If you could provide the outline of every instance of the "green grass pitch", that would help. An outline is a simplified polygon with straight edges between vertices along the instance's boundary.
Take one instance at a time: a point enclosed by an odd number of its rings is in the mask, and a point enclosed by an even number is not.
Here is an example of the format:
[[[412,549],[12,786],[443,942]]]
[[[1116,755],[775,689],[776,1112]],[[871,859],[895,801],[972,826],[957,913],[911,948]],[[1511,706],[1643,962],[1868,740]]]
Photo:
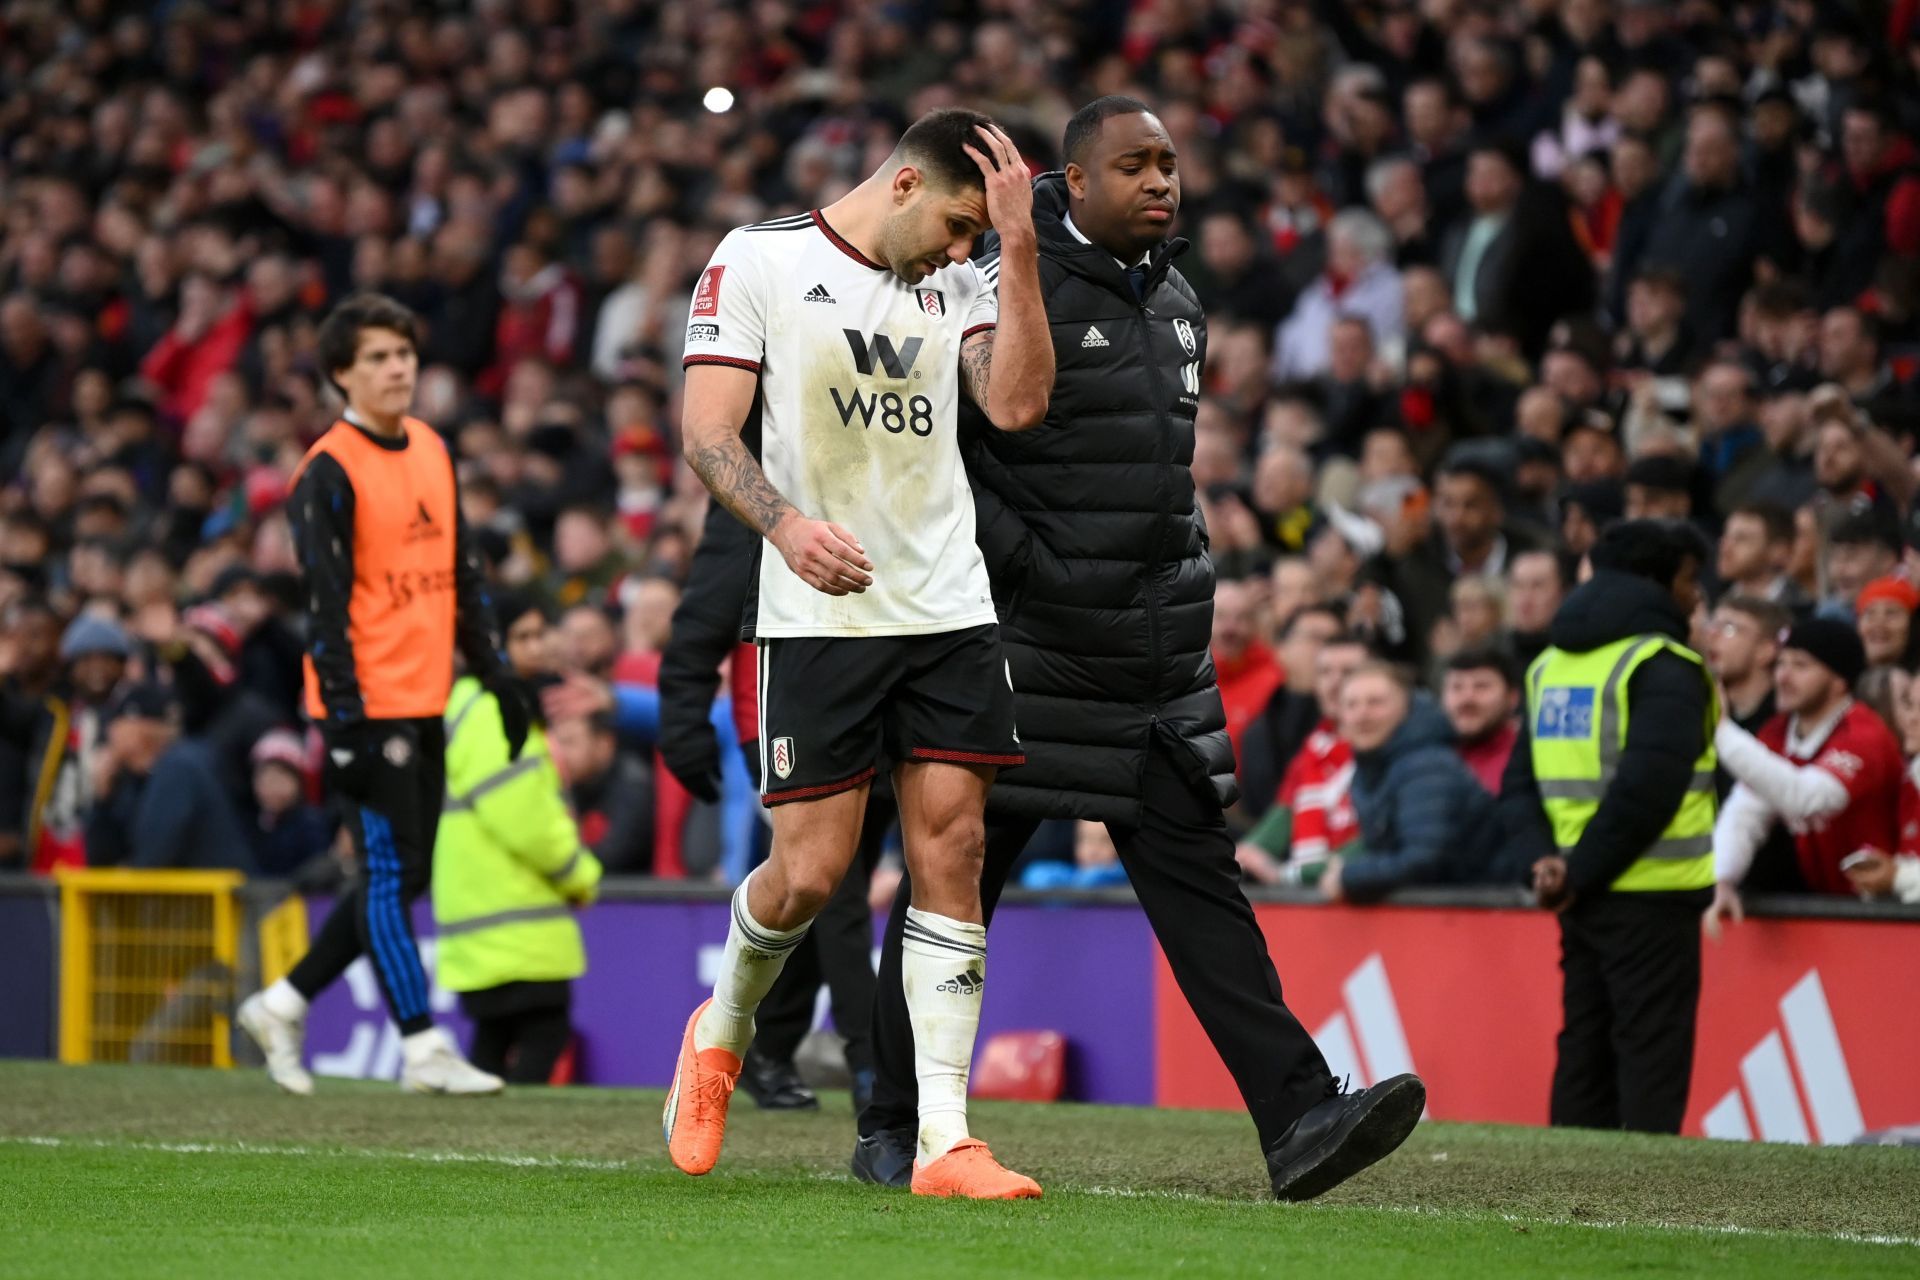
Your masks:
[[[506,1098],[458,1100],[404,1096],[392,1085],[323,1081],[315,1099],[284,1098],[258,1073],[51,1065],[0,1062],[0,1277],[401,1277],[780,1276],[1103,1277],[1241,1276],[1382,1277],[1665,1275],[1908,1277],[1920,1276],[1920,1151],[1882,1148],[1816,1149],[1445,1124],[1425,1124],[1399,1154],[1313,1205],[1284,1206],[1267,1198],[1250,1126],[1242,1115],[1088,1107],[975,1104],[975,1127],[1010,1164],[1042,1180],[1045,1199],[1016,1205],[933,1202],[854,1183],[844,1170],[853,1130],[845,1095],[829,1095],[819,1114],[761,1114],[742,1096],[720,1169],[702,1180],[679,1176],[664,1159],[657,1092],[587,1089],[510,1091]]]

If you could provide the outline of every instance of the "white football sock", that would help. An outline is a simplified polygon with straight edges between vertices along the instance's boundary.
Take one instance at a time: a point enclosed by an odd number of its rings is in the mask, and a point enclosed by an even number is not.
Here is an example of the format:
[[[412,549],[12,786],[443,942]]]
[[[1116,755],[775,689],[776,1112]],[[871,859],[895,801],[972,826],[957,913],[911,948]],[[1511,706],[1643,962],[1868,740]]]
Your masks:
[[[738,1057],[743,1055],[754,1035],[754,1012],[774,983],[788,958],[810,927],[810,922],[790,931],[774,930],[755,921],[747,906],[749,875],[732,897],[732,918],[712,999],[694,1027],[695,1051],[718,1047]]]
[[[296,1021],[304,1017],[308,1007],[308,1000],[285,978],[281,978],[267,988],[262,994],[262,1003],[268,1012],[279,1018]]]
[[[967,923],[910,907],[906,914],[902,962],[903,984],[914,1040],[919,1100],[919,1157],[924,1163],[938,1158],[968,1136],[966,1102],[970,1063],[978,1028],[984,988],[986,926]]]

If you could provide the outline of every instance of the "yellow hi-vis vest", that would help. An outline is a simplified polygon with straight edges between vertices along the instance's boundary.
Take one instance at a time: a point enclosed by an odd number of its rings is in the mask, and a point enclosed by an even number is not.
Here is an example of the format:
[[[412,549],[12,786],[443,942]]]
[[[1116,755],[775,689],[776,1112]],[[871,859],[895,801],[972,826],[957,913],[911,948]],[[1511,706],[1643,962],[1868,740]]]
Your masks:
[[[518,760],[509,762],[498,701],[470,676],[455,683],[447,708],[446,795],[433,859],[432,898],[437,930],[437,975],[443,988],[461,992],[485,990],[511,982],[571,980],[586,971],[585,953],[573,906],[593,899],[601,876],[601,864],[581,841],[541,728],[533,727]]]
[[[1698,666],[1709,690],[1705,748],[1696,762],[1683,800],[1657,841],[1611,884],[1613,891],[1677,891],[1710,887],[1715,882],[1711,843],[1716,814],[1714,731],[1718,720],[1717,698],[1700,656],[1667,636],[1651,634],[1630,637],[1581,654],[1550,647],[1528,669],[1528,707],[1532,764],[1556,846],[1565,855],[1576,845],[1615,775],[1628,730],[1630,678],[1642,663],[1664,650]]]

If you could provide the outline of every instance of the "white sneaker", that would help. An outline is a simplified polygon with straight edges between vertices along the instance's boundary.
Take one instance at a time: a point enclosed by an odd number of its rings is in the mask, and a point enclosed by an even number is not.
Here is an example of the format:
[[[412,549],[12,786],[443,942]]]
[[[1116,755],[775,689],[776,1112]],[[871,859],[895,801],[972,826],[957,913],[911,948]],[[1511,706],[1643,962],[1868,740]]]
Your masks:
[[[404,1064],[400,1082],[403,1088],[418,1093],[457,1095],[488,1095],[501,1093],[505,1085],[502,1079],[475,1067],[463,1057],[448,1034],[441,1028],[435,1027],[416,1036],[403,1039]]]
[[[311,1096],[314,1091],[313,1079],[303,1065],[304,1020],[283,1018],[268,1009],[261,993],[257,992],[242,1003],[237,1014],[237,1022],[264,1053],[270,1078],[286,1092],[299,1096]]]

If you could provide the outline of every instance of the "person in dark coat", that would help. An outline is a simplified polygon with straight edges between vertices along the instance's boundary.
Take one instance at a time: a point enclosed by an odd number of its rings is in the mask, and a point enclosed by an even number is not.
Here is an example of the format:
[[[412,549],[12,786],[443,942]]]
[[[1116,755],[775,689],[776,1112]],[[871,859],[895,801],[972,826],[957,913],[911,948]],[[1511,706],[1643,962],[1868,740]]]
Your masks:
[[[1480,786],[1452,746],[1453,733],[1444,715],[1430,701],[1415,697],[1403,672],[1378,663],[1360,667],[1341,687],[1341,733],[1354,747],[1355,771],[1349,794],[1361,832],[1362,851],[1355,856],[1334,857],[1318,884],[1328,899],[1370,903],[1403,886],[1472,881],[1478,871],[1480,842],[1493,816],[1494,798]]]
[[[1740,300],[1751,283],[1755,261],[1773,248],[1780,229],[1767,227],[1762,206],[1740,176],[1738,126],[1723,106],[1708,102],[1695,107],[1689,120],[1681,173],[1665,198],[1661,216],[1653,228],[1639,266],[1669,268],[1682,272],[1689,283],[1687,321],[1692,334],[1707,344],[1734,335]]]
[[[844,880],[817,917],[756,1012],[754,1039],[743,1058],[740,1085],[763,1110],[817,1109],[818,1101],[796,1070],[793,1057],[811,1026],[817,993],[823,983],[828,987],[835,1030],[844,1038],[857,1109],[865,1104],[874,1074],[869,1030],[876,992],[871,964],[872,922],[866,891],[896,811],[891,787],[877,781],[870,793],[857,857]],[[732,662],[735,730],[749,746],[758,739],[754,649],[741,641],[763,541],[717,502],[712,502],[659,668],[661,761],[692,795],[713,804],[720,800],[720,748],[710,714],[724,662]],[[751,771],[759,768],[758,749],[744,752]],[[758,439],[748,438],[748,447],[757,451]]]
[[[195,739],[178,737],[179,704],[164,686],[140,683],[124,690],[104,712],[106,744],[101,776],[107,780],[87,825],[89,864],[155,868],[223,868],[252,871],[252,849],[209,747]]]
[[[1066,170],[1037,180],[1033,211],[1057,371],[1044,423],[1020,436],[988,431],[963,408],[962,430],[976,507],[976,535],[990,571],[1027,763],[1000,776],[990,796],[981,898],[988,922],[1014,862],[1046,817],[1104,822],[1182,991],[1236,1081],[1255,1123],[1276,1196],[1293,1201],[1321,1194],[1399,1146],[1424,1106],[1424,1086],[1410,1074],[1343,1093],[1311,1038],[1285,1004],[1263,934],[1241,890],[1224,808],[1235,800],[1234,762],[1209,647],[1215,580],[1190,468],[1206,340],[1205,314],[1172,261],[1188,244],[1164,238],[1180,202],[1177,157],[1163,124],[1137,99],[1108,96],[1077,112],[1065,135]],[[908,892],[902,883],[883,944],[874,1030],[877,1081],[852,1164],[857,1177],[898,1186],[910,1176],[916,1103],[912,1037],[901,984],[901,946]],[[975,253],[990,277],[996,268],[991,239]]]

